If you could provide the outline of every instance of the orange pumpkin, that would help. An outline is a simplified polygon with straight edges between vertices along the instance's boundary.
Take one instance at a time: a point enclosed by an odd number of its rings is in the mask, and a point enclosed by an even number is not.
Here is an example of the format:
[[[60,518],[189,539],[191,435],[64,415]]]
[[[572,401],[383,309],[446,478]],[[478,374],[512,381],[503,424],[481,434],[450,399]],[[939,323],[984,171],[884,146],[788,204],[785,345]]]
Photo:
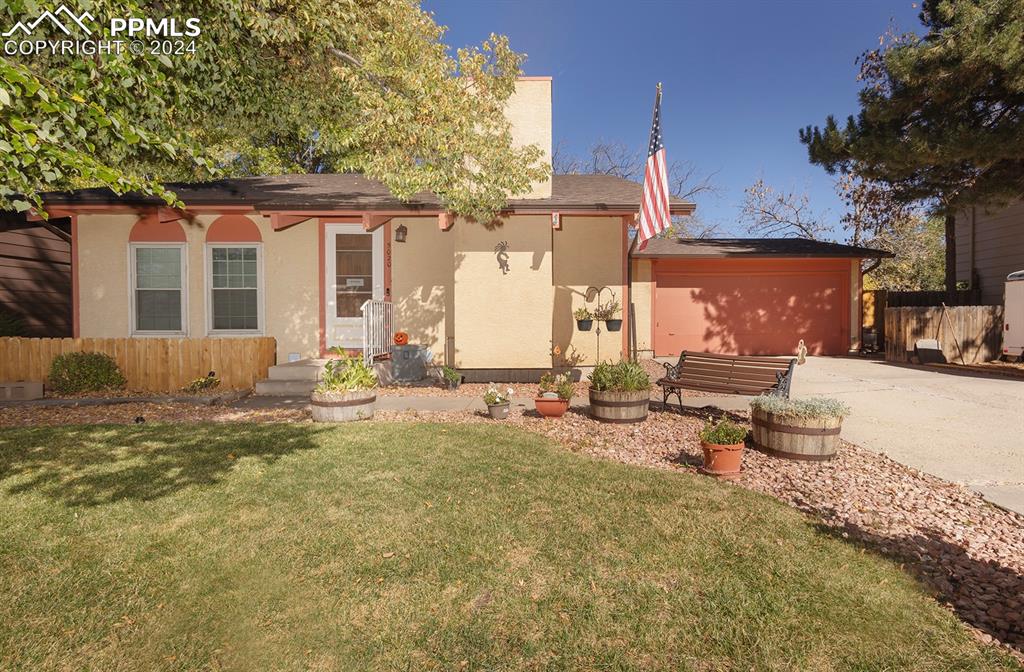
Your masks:
[[[409,334],[403,331],[399,331],[394,334],[394,344],[401,346],[409,344]]]

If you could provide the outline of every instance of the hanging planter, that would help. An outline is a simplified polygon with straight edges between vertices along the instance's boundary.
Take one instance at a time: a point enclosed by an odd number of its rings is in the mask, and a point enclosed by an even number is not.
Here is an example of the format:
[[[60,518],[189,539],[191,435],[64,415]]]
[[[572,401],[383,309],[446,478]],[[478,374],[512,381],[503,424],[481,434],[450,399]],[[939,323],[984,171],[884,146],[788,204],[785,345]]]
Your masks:
[[[604,321],[609,332],[617,332],[621,330],[622,324],[622,318],[616,317],[620,308],[619,302],[614,298],[607,303],[600,305],[594,310],[594,318]]]
[[[580,331],[590,331],[593,326],[593,316],[587,308],[582,307],[573,312],[573,314],[576,321],[577,329]]]

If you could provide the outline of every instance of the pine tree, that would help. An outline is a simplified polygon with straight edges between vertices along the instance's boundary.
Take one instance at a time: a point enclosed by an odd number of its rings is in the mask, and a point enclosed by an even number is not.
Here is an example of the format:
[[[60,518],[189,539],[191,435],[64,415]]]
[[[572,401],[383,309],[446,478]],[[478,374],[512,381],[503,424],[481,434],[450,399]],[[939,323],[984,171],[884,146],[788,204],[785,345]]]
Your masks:
[[[860,56],[860,79],[866,83],[859,96],[861,110],[842,127],[832,115],[821,128],[808,126],[800,131],[800,140],[807,146],[811,162],[823,166],[829,173],[852,172],[890,186],[895,197],[907,203],[924,202],[946,218],[946,286],[951,292],[955,287],[955,214],[974,204],[1001,205],[1024,194],[1024,3],[1019,0],[924,0],[920,17],[926,31],[923,36],[908,34],[883,38],[883,46]]]

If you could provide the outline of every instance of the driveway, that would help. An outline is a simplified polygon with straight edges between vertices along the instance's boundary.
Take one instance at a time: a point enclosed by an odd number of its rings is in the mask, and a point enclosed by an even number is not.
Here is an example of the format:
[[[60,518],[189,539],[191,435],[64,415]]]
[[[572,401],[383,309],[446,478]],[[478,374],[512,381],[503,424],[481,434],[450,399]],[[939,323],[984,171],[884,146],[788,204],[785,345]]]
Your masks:
[[[851,442],[882,453],[905,464],[946,479],[964,484],[981,493],[990,501],[1024,514],[1024,380],[904,366],[866,359],[812,357],[795,372],[792,396],[825,395],[842,399],[852,408],[852,415],[844,421],[843,436]]]
[[[832,396],[847,402],[853,413],[843,423],[843,437],[851,442],[886,455],[902,463],[971,488],[983,494],[990,501],[1024,515],[1024,380],[891,364],[876,360],[851,357],[812,357],[796,369],[791,396]],[[749,397],[728,396],[724,397],[684,397],[684,403],[693,406],[714,405],[726,410],[746,410]]]

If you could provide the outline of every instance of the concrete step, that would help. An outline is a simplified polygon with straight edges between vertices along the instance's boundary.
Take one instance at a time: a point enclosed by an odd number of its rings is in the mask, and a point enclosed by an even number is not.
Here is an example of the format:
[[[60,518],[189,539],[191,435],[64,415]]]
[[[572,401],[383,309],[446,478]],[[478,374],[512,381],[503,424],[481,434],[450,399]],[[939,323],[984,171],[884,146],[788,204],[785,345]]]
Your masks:
[[[317,384],[316,380],[278,380],[266,379],[257,382],[255,388],[255,394],[262,396],[297,396],[310,394]]]
[[[299,361],[276,365],[269,368],[268,373],[268,379],[278,381],[318,381],[321,377],[325,360],[313,359],[307,359]]]

